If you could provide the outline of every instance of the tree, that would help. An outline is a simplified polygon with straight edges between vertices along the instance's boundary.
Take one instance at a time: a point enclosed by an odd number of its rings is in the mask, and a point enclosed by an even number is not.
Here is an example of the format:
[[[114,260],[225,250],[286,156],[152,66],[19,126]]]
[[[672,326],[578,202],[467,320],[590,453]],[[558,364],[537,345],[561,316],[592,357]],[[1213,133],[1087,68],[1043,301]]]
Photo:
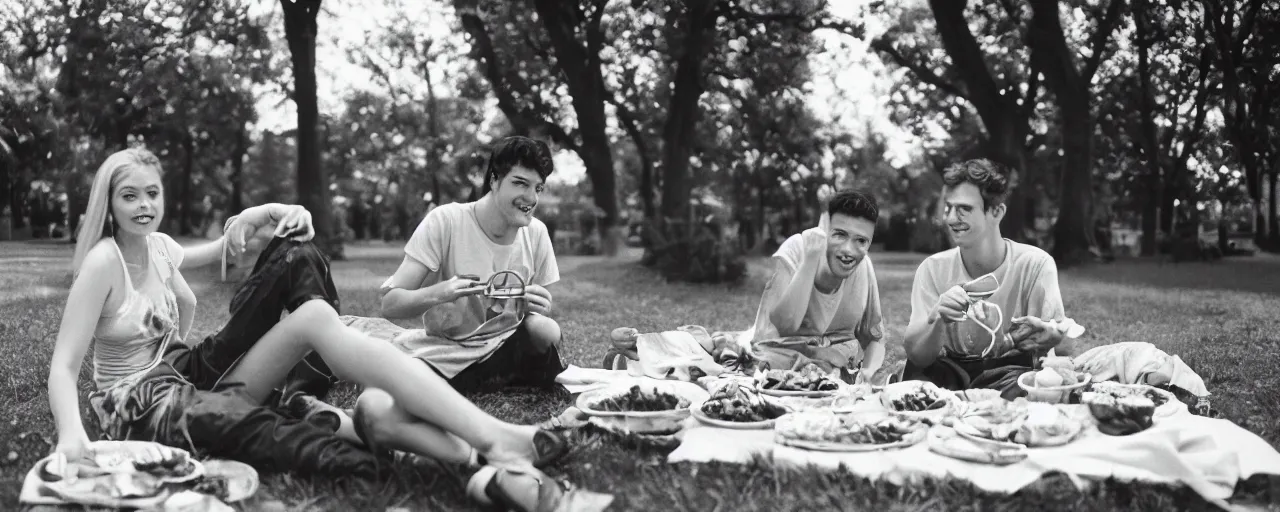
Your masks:
[[[1060,264],[1068,265],[1091,259],[1097,247],[1093,235],[1092,178],[1094,124],[1091,97],[1091,81],[1107,50],[1108,42],[1123,13],[1124,0],[1109,0],[1104,15],[1093,14],[1098,26],[1090,38],[1090,54],[1080,67],[1069,47],[1062,25],[1062,16],[1059,10],[1059,0],[1031,0],[1032,14],[1029,25],[1027,40],[1032,52],[1033,67],[1043,73],[1046,87],[1055,97],[1058,105],[1063,152],[1059,214],[1054,229],[1053,253]]]
[[[1244,173],[1250,197],[1255,205],[1256,242],[1265,248],[1280,239],[1280,230],[1276,226],[1275,193],[1277,167],[1280,163],[1280,143],[1275,124],[1275,105],[1280,97],[1280,82],[1272,70],[1275,55],[1280,49],[1280,9],[1274,3],[1260,0],[1206,0],[1203,5],[1209,20],[1214,62],[1222,74],[1223,96],[1222,112],[1228,137],[1236,159]],[[1263,212],[1264,190],[1270,190],[1270,212]],[[1268,175],[1271,179],[1270,187],[1266,184]]]
[[[158,149],[167,169],[185,169],[167,176],[171,195],[190,189],[188,169],[163,154],[173,134],[224,121],[226,112],[187,115],[187,126],[181,131],[161,128],[173,126],[174,118],[191,113],[178,108],[178,98],[200,98],[200,104],[234,96],[243,81],[210,74],[233,70],[245,71],[249,63],[229,62],[229,47],[254,47],[262,37],[258,21],[249,16],[246,4],[237,0],[159,2],[154,0],[129,0],[112,4],[99,1],[53,2],[14,6],[16,17],[0,16],[0,32],[21,43],[19,52],[3,64],[16,72],[19,88],[36,87],[19,98],[27,104],[14,110],[25,117],[15,135],[15,155],[29,173],[15,178],[20,181],[40,177],[60,183],[70,197],[68,226],[74,231],[87,197],[90,173],[83,170],[96,168],[107,153],[138,143]],[[48,142],[50,150],[25,155]],[[56,76],[51,83],[44,83],[50,74]],[[181,212],[181,201],[172,202]]]
[[[293,78],[292,98],[297,106],[297,172],[298,203],[310,211],[315,228],[315,244],[331,257],[340,259],[344,256],[341,240],[334,236],[328,176],[322,166],[319,139],[319,118],[315,72],[316,58],[317,17],[320,10],[321,0],[280,0],[284,15],[285,33],[291,55]]]
[[[879,10],[882,15],[901,15],[902,22],[872,42],[872,48],[888,57],[891,62],[910,71],[916,80],[928,86],[920,98],[933,97],[934,110],[945,113],[947,124],[959,127],[969,122],[964,110],[975,111],[985,134],[980,153],[962,155],[965,159],[983,156],[1008,166],[1017,173],[1007,204],[1008,210],[1002,228],[1004,235],[1016,240],[1028,240],[1033,237],[1028,232],[1035,217],[1032,206],[1036,197],[1027,190],[1035,178],[1028,154],[1043,143],[1043,138],[1032,136],[1031,124],[1038,105],[1039,73],[1032,72],[1029,56],[1019,41],[1022,31],[1016,12],[986,1],[975,8],[980,17],[974,22],[989,47],[985,49],[975,36],[966,12],[969,1],[930,0],[931,18],[912,10],[902,13]],[[944,63],[933,50],[936,43],[950,61]],[[924,33],[923,38],[905,36]]]
[[[1208,138],[1206,121],[1219,80],[1210,67],[1211,57],[1206,41],[1207,18],[1193,5],[1179,1],[1161,2],[1137,0],[1133,7],[1132,51],[1115,57],[1117,75],[1098,104],[1107,106],[1101,111],[1104,144],[1111,138],[1124,137],[1125,141],[1110,145],[1114,155],[1130,155],[1135,166],[1130,172],[1116,174],[1129,179],[1129,186],[1138,197],[1142,231],[1142,254],[1151,255],[1157,251],[1157,232],[1173,233],[1174,200],[1194,201],[1189,160],[1204,147],[1203,141]]]
[[[596,205],[604,212],[599,227],[605,255],[616,255],[621,243],[621,232],[618,223],[619,213],[612,153],[607,132],[606,101],[612,94],[605,89],[600,52],[605,44],[602,23],[606,10],[607,0],[591,0],[583,2],[567,2],[560,0],[531,0],[554,49],[554,61],[570,93],[581,142],[577,150],[589,174]]]
[[[1026,240],[1032,238],[1029,222],[1036,219],[1036,197],[1028,187],[1038,180],[1032,160],[1050,140],[1033,128],[1043,122],[1042,102],[1036,99],[1042,84],[1056,99],[1062,167],[1057,221],[1054,232],[1054,251],[1065,265],[1079,260],[1092,249],[1090,204],[1092,168],[1091,138],[1094,132],[1089,99],[1091,78],[1106,57],[1110,36],[1122,15],[1123,2],[1108,2],[1105,15],[1095,8],[1081,19],[1073,18],[1074,27],[1087,26],[1090,19],[1096,22],[1091,35],[1064,32],[1057,0],[1035,0],[1029,10],[1009,0],[984,1],[974,6],[975,18],[967,16],[968,1],[930,0],[932,23],[950,64],[943,64],[934,56],[929,39],[898,37],[905,33],[918,34],[927,30],[928,23],[908,9],[901,23],[874,41],[872,46],[928,86],[924,96],[934,96],[934,105],[944,107],[949,123],[962,126],[966,117],[958,110],[971,108],[977,113],[985,133],[983,155],[1005,164],[1018,172],[1003,227],[1009,237]],[[1075,57],[1067,47],[1086,46],[1090,52],[1082,68],[1075,65]],[[939,102],[934,93],[960,99],[953,105]],[[975,28],[984,36],[981,42],[974,34]]]

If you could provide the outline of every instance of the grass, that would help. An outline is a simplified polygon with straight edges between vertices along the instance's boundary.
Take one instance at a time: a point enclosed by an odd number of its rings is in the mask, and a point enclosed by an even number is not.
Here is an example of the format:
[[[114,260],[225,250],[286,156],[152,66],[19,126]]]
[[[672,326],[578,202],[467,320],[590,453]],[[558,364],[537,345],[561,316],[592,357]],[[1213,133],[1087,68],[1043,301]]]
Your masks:
[[[1280,378],[1274,370],[1280,346],[1280,259],[1261,256],[1212,264],[1166,264],[1130,261],[1063,272],[1060,280],[1068,312],[1089,330],[1083,341],[1087,346],[1130,340],[1149,341],[1181,357],[1204,377],[1220,414],[1280,447]],[[845,473],[776,470],[764,462],[748,465],[665,463],[666,450],[629,444],[593,430],[574,433],[575,451],[550,472],[588,489],[616,495],[612,510],[962,510],[1021,509],[1148,510],[1201,509],[1212,508],[1187,488],[1105,481],[1077,491],[1065,478],[1051,476],[1013,495],[986,494],[959,480],[927,480],[904,486],[873,482]],[[53,427],[45,390],[48,365],[68,284],[64,272],[70,252],[69,246],[1,243],[0,249],[0,357],[0,409],[10,413],[0,424],[0,508],[16,505],[22,477],[28,468],[51,449]],[[565,334],[564,358],[580,366],[598,366],[606,350],[608,331],[623,325],[646,331],[666,330],[687,323],[715,329],[743,329],[750,325],[767,271],[766,259],[751,261],[751,279],[737,287],[670,284],[627,259],[565,257],[561,259],[563,280],[554,287],[556,316]],[[465,476],[428,462],[403,463],[390,481],[373,482],[265,475],[262,489],[244,508],[286,510],[476,509],[461,493]],[[373,315],[377,287],[399,262],[397,247],[377,244],[348,248],[349,260],[333,265],[345,314]],[[919,255],[877,254],[876,261],[887,320],[890,362],[902,359],[901,336],[909,313],[908,292]],[[483,408],[509,421],[534,423],[562,411],[571,401],[567,395],[517,389],[471,397]],[[232,285],[214,283],[216,270],[187,275],[201,301],[194,334],[208,334],[224,322]],[[1276,478],[1256,477],[1237,487],[1236,501],[1276,508],[1280,493]],[[342,385],[329,399],[341,403],[354,397],[354,387]],[[88,392],[87,372],[80,383]]]

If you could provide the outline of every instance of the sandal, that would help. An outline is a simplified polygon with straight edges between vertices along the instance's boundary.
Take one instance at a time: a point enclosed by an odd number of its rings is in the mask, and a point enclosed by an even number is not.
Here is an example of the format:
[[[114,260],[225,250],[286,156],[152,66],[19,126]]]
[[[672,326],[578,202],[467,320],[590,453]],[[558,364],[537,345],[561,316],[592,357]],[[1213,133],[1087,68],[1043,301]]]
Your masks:
[[[570,452],[569,442],[565,437],[556,432],[540,428],[535,434],[532,440],[533,444],[535,457],[532,463],[532,468],[544,468],[558,461]],[[486,466],[491,464],[485,457],[473,449],[471,460],[471,466]],[[520,471],[520,466],[494,462],[494,464],[509,470]]]
[[[518,470],[502,469],[491,466],[485,466],[475,473],[466,485],[466,494],[484,506],[499,510],[523,512],[550,512],[555,510],[566,494],[572,490],[572,486],[567,482],[555,479],[536,470]],[[514,480],[520,476],[531,477],[536,486],[537,494],[533,499],[526,495],[515,496],[510,486],[518,483]]]

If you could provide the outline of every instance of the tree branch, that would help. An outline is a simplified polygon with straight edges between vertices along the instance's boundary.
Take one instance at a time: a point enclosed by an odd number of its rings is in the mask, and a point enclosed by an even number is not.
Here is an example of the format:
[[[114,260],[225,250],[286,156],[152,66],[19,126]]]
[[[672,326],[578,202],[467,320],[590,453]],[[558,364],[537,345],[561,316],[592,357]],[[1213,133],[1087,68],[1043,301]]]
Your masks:
[[[1102,61],[1102,57],[1106,50],[1106,46],[1123,13],[1124,0],[1110,0],[1105,17],[1099,21],[1098,29],[1091,38],[1090,45],[1092,52],[1086,61],[1084,70],[1082,74],[1082,80],[1086,83],[1090,83]]]
[[[509,85],[504,79],[500,61],[491,38],[477,8],[465,5],[458,5],[458,13],[464,28],[473,39],[472,56],[481,66],[483,73],[488,80],[502,112],[518,133],[528,133],[535,129],[544,130],[552,140],[563,147],[577,152],[579,146],[563,128],[536,115],[530,115],[521,109]]]
[[[925,82],[933,85],[945,92],[964,99],[969,99],[963,90],[954,84],[944,79],[923,64],[907,59],[901,52],[897,51],[887,39],[882,37],[872,41],[871,48],[876,51],[885,53],[893,59],[895,63],[910,70],[919,78]]]

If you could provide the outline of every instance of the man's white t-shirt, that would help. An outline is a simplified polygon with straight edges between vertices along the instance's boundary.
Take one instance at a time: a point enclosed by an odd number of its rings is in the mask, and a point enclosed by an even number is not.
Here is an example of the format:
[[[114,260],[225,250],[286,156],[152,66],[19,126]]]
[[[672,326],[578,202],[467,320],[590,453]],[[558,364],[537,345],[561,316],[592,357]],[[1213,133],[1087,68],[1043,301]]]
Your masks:
[[[528,284],[548,286],[561,279],[546,226],[536,218],[527,226],[519,229],[513,243],[506,245],[495,243],[483,232],[475,215],[476,202],[444,204],[429,212],[415,230],[405,247],[405,254],[433,271],[418,288],[425,288],[459,275],[474,275],[484,281],[497,272],[509,270],[521,275]],[[471,364],[487,358],[512,333],[508,331],[483,342],[464,345],[434,342],[430,352],[418,354],[450,378]],[[448,310],[449,331],[470,332],[498,313],[490,310],[483,295],[463,297],[451,305],[436,307]],[[426,332],[433,337],[442,333]]]
[[[849,277],[843,280],[837,289],[830,293],[823,293],[815,288],[810,295],[809,303],[800,325],[795,332],[781,332],[771,323],[768,312],[762,306],[771,298],[763,297],[754,327],[753,341],[758,342],[796,336],[821,336],[837,334],[850,335],[864,343],[880,340],[884,335],[879,293],[872,259],[868,254]],[[798,234],[788,238],[773,255],[774,259],[788,268],[794,276],[803,258],[804,245],[802,235]],[[785,282],[773,289],[773,293],[782,294],[785,290]]]
[[[1064,320],[1065,313],[1058,282],[1056,264],[1052,257],[1040,248],[1006,239],[1006,256],[1003,263],[992,273],[999,282],[999,289],[986,301],[998,305],[1002,313],[1002,324],[996,333],[997,344],[987,355],[994,357],[1014,348],[1005,338],[1012,317],[1034,316],[1044,320]],[[927,257],[918,268],[913,283],[911,301],[911,323],[925,323],[930,312],[936,305],[940,295],[953,287],[970,281],[981,276],[972,276],[966,271],[958,248],[953,248]],[[991,342],[989,334],[967,318],[964,322],[948,323],[944,329],[943,352],[955,355],[979,356]],[[989,322],[994,323],[994,318],[988,314]]]

